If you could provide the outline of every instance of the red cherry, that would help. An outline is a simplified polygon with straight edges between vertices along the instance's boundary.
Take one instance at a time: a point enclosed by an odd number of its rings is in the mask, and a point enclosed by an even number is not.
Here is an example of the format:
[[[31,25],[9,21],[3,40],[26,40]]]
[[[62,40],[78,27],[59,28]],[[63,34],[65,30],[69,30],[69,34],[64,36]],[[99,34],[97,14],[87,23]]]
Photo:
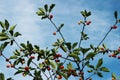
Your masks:
[[[118,56],[118,59],[120,59],[120,56]]]
[[[54,59],[59,58],[57,57],[62,57],[62,55],[60,54],[56,54],[54,57]]]
[[[52,68],[48,67],[47,70],[50,71],[51,69]]]
[[[86,25],[90,25],[91,21],[86,21]]]
[[[62,76],[60,75],[57,76],[58,79],[62,79]]]
[[[101,51],[104,51],[104,48],[103,47],[99,49],[103,50]]]
[[[14,68],[14,64],[9,65],[12,67],[10,68]]]
[[[6,65],[7,69],[8,68],[12,66],[9,64]]]
[[[116,58],[116,55],[114,54],[110,55],[115,58]]]
[[[61,61],[57,59],[56,61],[55,59],[55,62],[59,62]]]
[[[60,57],[62,57],[62,55],[60,54],[57,55]]]
[[[24,69],[26,70],[24,71],[29,71],[29,67],[27,66],[26,65]]]
[[[115,29],[118,27],[115,25],[110,28]]]
[[[31,59],[35,59],[35,56],[30,56]]]
[[[62,55],[60,54],[56,54],[57,57],[62,57]]]
[[[56,35],[56,32],[53,32],[53,35]]]
[[[60,66],[60,69],[63,69],[64,67],[65,66]]]
[[[118,49],[119,53],[120,51],[120,46]]]
[[[52,13],[50,16],[49,14],[49,18],[52,19],[53,17]]]

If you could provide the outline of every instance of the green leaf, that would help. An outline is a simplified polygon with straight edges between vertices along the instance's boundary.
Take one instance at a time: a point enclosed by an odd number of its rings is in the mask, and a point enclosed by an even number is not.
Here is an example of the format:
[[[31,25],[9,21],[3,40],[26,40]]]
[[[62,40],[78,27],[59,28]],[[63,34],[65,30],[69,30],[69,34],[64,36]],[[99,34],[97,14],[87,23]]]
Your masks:
[[[97,65],[96,64],[96,69],[97,69],[102,66],[103,62],[103,61],[102,57],[100,60],[99,58]]]
[[[68,78],[67,76],[66,73],[59,72],[61,73],[58,74],[62,76],[67,80]]]
[[[7,31],[9,27],[9,23],[6,19],[5,22],[5,27]]]
[[[94,69],[94,66],[89,64],[88,63],[87,67]]]
[[[41,20],[48,18],[48,17],[49,16],[45,15],[41,17]]]
[[[0,80],[5,80],[4,74],[2,73],[0,73]]]
[[[39,8],[39,11],[44,12],[44,9],[43,8]]]
[[[0,24],[3,29],[5,26],[4,22],[1,22],[0,20]]]
[[[91,12],[88,12],[87,15],[87,17],[91,15]]]
[[[0,37],[0,41],[4,41],[10,38],[7,36],[2,36],[4,37]]]
[[[0,32],[0,37],[2,37],[6,36],[6,34],[2,32]]]
[[[9,31],[13,31],[15,29],[16,25],[12,25],[14,26],[11,26]]]
[[[40,76],[41,71],[39,70],[40,71],[35,70],[34,73],[35,76]]]
[[[71,63],[69,61],[69,64],[67,64],[67,68],[71,70],[73,69],[71,68],[73,68]]]
[[[110,70],[108,68],[104,67],[100,68],[101,71],[106,72],[110,72]]]
[[[16,59],[13,64],[16,65],[18,65],[21,60],[20,59]]]
[[[23,43],[19,44],[24,48],[26,49],[28,47]]]
[[[55,6],[55,4],[51,4],[49,10],[50,13]]]
[[[70,51],[71,49],[71,44],[72,43],[69,42],[65,43],[65,44]]]
[[[22,35],[18,32],[15,32],[14,37],[17,37]]]
[[[34,44],[35,49],[39,50],[39,46],[35,45]]]
[[[112,78],[114,78],[116,80],[117,76],[113,73],[112,74]]]
[[[62,28],[64,25],[65,24],[61,24],[60,27]]]
[[[31,43],[30,44],[28,40],[27,42],[27,46],[29,50],[33,50],[33,47]]]
[[[100,77],[103,77],[102,73],[98,72],[97,71],[97,75]]]
[[[59,46],[58,42],[56,42],[51,45],[53,46]]]
[[[92,13],[85,10],[83,11],[81,11],[82,16],[85,17],[89,17],[91,14]]]
[[[13,36],[15,27],[16,27],[16,25],[12,25],[14,26],[11,26],[9,31],[12,36]]]
[[[116,10],[114,13],[115,20],[116,19],[118,18],[118,14]]]
[[[106,49],[106,45],[104,44],[101,45]]]
[[[21,70],[18,70],[18,71],[13,74],[16,75],[21,73],[25,71]]]
[[[39,16],[41,16],[45,15],[45,13],[41,11],[39,11],[35,13]]]
[[[74,49],[76,47],[78,43],[76,41],[74,44],[73,42],[72,49]]]
[[[29,66],[32,61],[32,59],[30,57],[27,62],[27,66]]]
[[[67,52],[67,50],[65,46],[63,45],[61,45],[60,48],[65,52]]]
[[[13,45],[14,40],[11,40],[10,43],[10,45]]]
[[[20,51],[16,50],[12,53],[14,53],[14,55],[20,56]]]
[[[85,59],[89,60],[89,59],[94,57],[96,54],[95,52],[92,52],[88,53]]]
[[[51,65],[53,69],[56,69],[56,64],[52,61],[50,61],[50,65]]]
[[[29,74],[29,71],[25,71],[24,73],[24,77],[25,76]]]
[[[78,60],[80,60],[79,56],[76,54],[73,53],[69,54],[69,56],[74,58]]]
[[[91,49],[89,48],[82,48],[81,46],[81,51],[84,55],[86,53]]]
[[[86,17],[85,12],[83,11],[81,11],[82,16],[85,17]]]
[[[2,52],[5,48],[9,43],[10,42],[3,42],[5,43],[1,44],[1,49],[0,49]]]
[[[39,12],[37,12],[38,16],[42,16],[45,15],[44,9],[43,8],[39,8]]]
[[[57,31],[60,31],[61,29],[64,25],[65,24],[62,24],[59,26]]]
[[[17,59],[19,57],[16,55],[12,55],[14,56],[10,56],[10,59]]]
[[[94,46],[92,45],[90,45],[90,48],[94,50]]]
[[[8,32],[12,35],[10,36],[13,36],[14,32],[15,31],[10,31]]]
[[[90,73],[94,71],[93,70],[89,70],[86,72]]]
[[[15,80],[13,79],[10,77],[11,78],[7,78],[7,80]]]
[[[44,67],[44,64],[40,63],[39,62],[39,67],[42,68]]]
[[[46,13],[48,10],[48,5],[46,3],[44,6]]]
[[[39,70],[40,71],[35,70],[34,73],[35,76],[33,80],[43,80],[41,75],[41,71]]]

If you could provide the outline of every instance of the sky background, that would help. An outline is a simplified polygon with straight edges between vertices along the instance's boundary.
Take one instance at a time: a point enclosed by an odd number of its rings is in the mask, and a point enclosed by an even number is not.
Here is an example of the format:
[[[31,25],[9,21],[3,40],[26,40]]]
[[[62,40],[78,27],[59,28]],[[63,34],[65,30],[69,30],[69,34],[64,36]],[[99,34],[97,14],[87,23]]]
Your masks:
[[[56,4],[56,5],[51,14],[53,14],[54,15],[53,20],[58,26],[62,23],[66,24],[65,25],[62,30],[63,34],[65,37],[66,41],[69,41],[74,42],[79,41],[79,35],[81,26],[80,26],[76,23],[83,18],[80,13],[81,11],[86,9],[87,10],[92,12],[92,15],[87,19],[92,21],[92,24],[88,27],[87,27],[85,31],[89,34],[90,40],[87,42],[81,43],[83,44],[81,45],[86,47],[90,44],[94,44],[92,45],[97,46],[98,44],[111,26],[113,25],[115,21],[113,13],[116,10],[120,13],[120,1],[118,0],[67,0],[69,1],[61,0],[34,0],[36,1],[30,0],[0,0],[0,21],[4,21],[4,19],[7,19],[10,23],[12,25],[17,24],[16,31],[19,31],[22,35],[22,36],[16,39],[18,43],[24,42],[25,43],[28,39],[31,43],[40,45],[41,48],[45,48],[51,46],[51,45],[59,36],[60,35],[54,36],[52,34],[55,30],[51,23],[47,20],[42,20],[36,15],[36,11],[38,11],[38,8],[44,6],[44,4],[52,4],[52,3]],[[112,49],[117,49],[120,45],[120,26],[119,24],[117,29],[112,31],[109,35],[104,42],[109,47]],[[1,56],[0,59],[0,72],[4,72],[6,77],[14,76],[12,77],[16,80],[30,80],[30,77],[23,77],[20,75],[13,76],[14,70],[8,69],[6,68],[6,64],[7,64],[3,58]],[[119,60],[112,58],[111,59],[106,56],[104,58],[104,65],[110,68],[110,70],[120,76],[120,60]],[[14,46],[10,47],[7,48],[3,53],[7,56],[9,57],[12,53],[12,51],[16,48],[15,44]],[[110,73],[106,75],[106,73],[104,78],[99,78],[95,76],[93,80],[112,80],[110,79],[111,71]],[[96,60],[101,57],[104,57],[102,56],[97,56]],[[119,19],[120,17],[120,15],[119,14]],[[73,80],[75,80],[74,77]]]

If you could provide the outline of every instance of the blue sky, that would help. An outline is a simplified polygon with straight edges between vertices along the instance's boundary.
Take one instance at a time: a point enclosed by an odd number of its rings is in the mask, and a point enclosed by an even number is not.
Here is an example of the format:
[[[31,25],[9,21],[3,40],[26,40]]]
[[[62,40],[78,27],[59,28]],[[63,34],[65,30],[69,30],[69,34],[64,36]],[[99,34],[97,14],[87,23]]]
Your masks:
[[[35,14],[38,9],[38,7],[43,7],[44,4],[48,4],[55,3],[56,5],[52,13],[54,16],[53,21],[58,25],[62,23],[66,24],[62,30],[66,40],[69,41],[73,42],[75,41],[79,41],[79,34],[80,26],[76,23],[81,19],[83,19],[80,14],[80,11],[85,10],[85,9],[92,12],[92,16],[87,19],[92,21],[92,23],[86,30],[90,37],[90,41],[86,42],[85,42],[81,45],[88,46],[87,44],[94,44],[96,47],[102,38],[106,33],[112,24],[114,24],[114,18],[113,14],[116,9],[120,14],[120,0],[71,0],[67,1],[63,0],[34,0],[36,1],[30,0],[0,0],[0,21],[4,21],[4,19],[6,19],[12,24],[10,25],[17,24],[16,31],[20,31],[18,32],[22,33],[22,37],[17,38],[17,42],[26,42],[28,39],[31,43],[36,44],[38,44],[43,48],[50,46],[59,36],[57,35],[56,37],[52,35],[52,31],[53,33],[55,31],[54,27],[50,24],[48,20],[45,20],[41,21],[39,17]],[[115,49],[119,47],[120,45],[120,26],[119,24],[117,30],[113,30],[109,35],[107,39],[103,42],[109,47],[112,49]],[[120,75],[120,71],[119,64],[120,66],[120,61],[116,59],[108,59],[108,57],[105,57],[105,61],[104,65],[108,66],[114,72],[118,75]],[[0,57],[0,72],[4,72],[6,74],[6,78],[14,75],[10,73],[12,73],[15,71],[8,69],[6,69],[6,62],[2,59],[4,58]],[[5,55],[8,56],[13,53],[12,52],[11,50],[13,50],[16,48],[15,44],[14,46],[7,48],[4,52]],[[20,75],[17,76],[14,76],[14,79],[17,80],[29,80],[28,76],[24,78]],[[108,74],[102,79],[99,80],[110,80],[110,74]],[[94,77],[94,80],[98,80],[97,78],[99,77]],[[120,15],[119,15],[119,19],[120,17]]]

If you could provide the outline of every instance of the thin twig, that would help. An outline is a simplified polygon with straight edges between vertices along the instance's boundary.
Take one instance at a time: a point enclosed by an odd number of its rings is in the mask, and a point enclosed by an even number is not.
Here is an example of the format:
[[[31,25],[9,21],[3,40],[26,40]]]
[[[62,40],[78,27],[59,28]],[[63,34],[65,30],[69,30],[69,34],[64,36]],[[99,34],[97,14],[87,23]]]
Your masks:
[[[111,31],[112,30],[112,26],[109,30],[100,42],[97,47],[97,50],[98,48],[108,35]],[[114,23],[113,27],[114,26],[118,23],[116,19],[115,25]]]
[[[97,47],[98,48],[108,35],[111,31],[112,29],[111,27],[104,37],[100,42]]]
[[[66,43],[65,39],[63,35],[56,25],[52,20],[48,18],[50,21],[54,26],[59,33],[65,43]]]

